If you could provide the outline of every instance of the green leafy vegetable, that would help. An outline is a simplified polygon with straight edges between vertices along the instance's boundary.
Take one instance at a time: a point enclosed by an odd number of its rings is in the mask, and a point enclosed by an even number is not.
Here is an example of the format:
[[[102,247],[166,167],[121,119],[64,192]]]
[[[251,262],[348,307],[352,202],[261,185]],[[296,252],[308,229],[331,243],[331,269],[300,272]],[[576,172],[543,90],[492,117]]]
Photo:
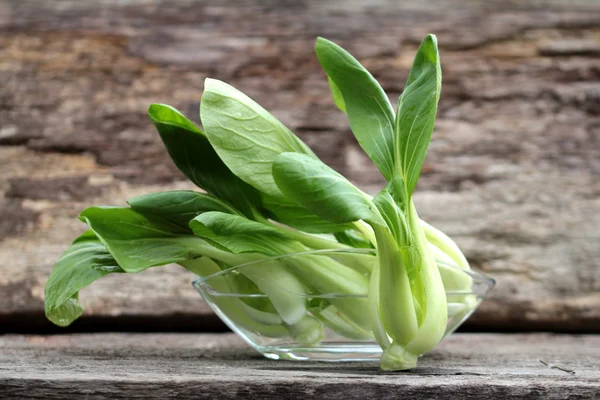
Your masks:
[[[379,275],[378,312],[392,342],[385,347],[381,362],[382,368],[393,370],[415,367],[418,356],[435,347],[443,337],[447,320],[447,308],[444,285],[434,257],[431,252],[412,200],[412,194],[416,185],[433,129],[441,87],[441,71],[435,35],[428,35],[419,48],[404,91],[399,101],[395,129],[396,152],[394,174],[387,189],[390,195],[380,196],[379,208],[385,215],[389,231],[373,226],[377,237],[379,264]],[[396,207],[391,204],[390,200],[394,200]],[[405,320],[405,325],[397,322]]]
[[[404,90],[399,100],[395,124],[396,173],[401,175],[406,183],[407,194],[411,195],[416,185],[432,134],[441,90],[441,68],[437,46],[437,38],[433,35],[428,35],[421,44],[418,50]]]
[[[444,233],[419,219],[413,196],[433,131],[441,87],[441,70],[436,37],[429,34],[420,45],[395,113],[384,91],[370,73],[348,51],[320,37],[314,47],[328,80],[336,106],[348,115],[350,126],[359,143],[388,182],[376,196],[372,198],[325,164],[295,135],[257,103],[228,84],[207,78],[199,109],[205,132],[175,109],[167,105],[151,104],[148,113],[176,166],[204,192],[180,190],[149,194],[128,200],[129,207],[89,207],[79,215],[88,228],[57,261],[45,288],[45,315],[57,325],[67,326],[84,312],[78,301],[80,290],[110,273],[136,273],[152,267],[175,263],[203,278],[194,284],[228,324],[248,337],[264,336],[308,347],[316,345],[325,337],[324,329],[351,340],[376,340],[382,349],[380,364],[383,370],[403,370],[415,367],[419,356],[435,347],[445,333],[448,318],[461,320],[479,304],[472,292],[473,279],[465,272],[471,267],[457,245]]]
[[[338,103],[341,92],[352,129],[359,142],[389,182],[382,192],[372,200],[337,173],[318,161],[300,154],[284,153],[278,157],[273,165],[273,175],[278,186],[285,195],[324,219],[339,223],[365,221],[371,225],[376,238],[378,264],[371,273],[370,310],[373,331],[384,351],[381,361],[382,368],[392,370],[414,368],[418,356],[434,347],[441,339],[446,327],[447,310],[444,287],[441,276],[412,201],[412,196],[432,133],[441,85],[441,72],[435,36],[429,35],[420,46],[404,92],[400,99],[394,125],[394,115],[383,91],[372,77],[357,61],[338,46],[323,39],[318,39],[316,47],[318,57],[329,78],[334,81],[333,93]]]

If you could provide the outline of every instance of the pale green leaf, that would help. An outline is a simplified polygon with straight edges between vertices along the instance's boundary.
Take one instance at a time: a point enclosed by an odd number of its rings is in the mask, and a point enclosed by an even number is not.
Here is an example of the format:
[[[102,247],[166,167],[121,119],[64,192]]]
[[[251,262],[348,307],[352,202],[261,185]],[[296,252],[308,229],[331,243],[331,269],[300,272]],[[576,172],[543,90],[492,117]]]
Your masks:
[[[363,149],[388,181],[392,178],[394,170],[394,112],[387,96],[377,81],[356,59],[340,46],[323,38],[318,38],[315,47],[316,54],[322,66],[329,78],[335,85],[332,89],[334,98],[339,107],[347,113],[351,129]],[[344,108],[340,107],[339,96],[334,88],[342,95]]]
[[[406,188],[406,195],[411,196],[417,183],[432,135],[441,89],[441,81],[442,77],[436,37],[430,34],[422,42],[417,52],[404,90],[399,100],[395,124],[396,140],[396,164],[397,172],[403,177]]]
[[[271,169],[274,159],[283,152],[297,152],[316,158],[311,150],[287,128],[267,111],[243,93],[223,82],[212,79],[206,79],[204,92],[202,97],[200,110],[202,122],[212,146],[231,171],[240,178],[262,192],[275,197],[282,198],[281,194],[273,180]]]

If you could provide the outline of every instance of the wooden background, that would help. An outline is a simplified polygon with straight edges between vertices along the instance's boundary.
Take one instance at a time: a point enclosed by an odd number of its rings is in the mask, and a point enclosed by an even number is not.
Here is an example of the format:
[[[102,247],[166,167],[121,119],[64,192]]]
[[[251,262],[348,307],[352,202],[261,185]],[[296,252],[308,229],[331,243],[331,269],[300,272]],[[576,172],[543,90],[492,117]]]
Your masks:
[[[0,332],[52,330],[43,317],[43,288],[54,261],[84,227],[74,218],[81,209],[92,204],[122,205],[128,197],[161,190],[190,187],[170,161],[145,111],[151,102],[171,103],[196,121],[205,76],[225,80],[257,100],[309,144],[321,158],[367,191],[375,193],[382,184],[381,176],[355,143],[343,114],[336,110],[312,48],[318,34],[342,44],[369,68],[394,100],[400,94],[418,43],[427,32],[438,34],[444,71],[444,83],[437,126],[415,199],[421,215],[456,239],[474,267],[497,279],[498,285],[467,327],[483,330],[545,330],[600,333],[600,7],[596,1],[369,1],[158,1],[138,0],[66,1],[0,0]],[[71,330],[194,330],[222,328],[190,286],[192,275],[174,266],[152,269],[137,275],[106,277],[80,294],[87,313]]]

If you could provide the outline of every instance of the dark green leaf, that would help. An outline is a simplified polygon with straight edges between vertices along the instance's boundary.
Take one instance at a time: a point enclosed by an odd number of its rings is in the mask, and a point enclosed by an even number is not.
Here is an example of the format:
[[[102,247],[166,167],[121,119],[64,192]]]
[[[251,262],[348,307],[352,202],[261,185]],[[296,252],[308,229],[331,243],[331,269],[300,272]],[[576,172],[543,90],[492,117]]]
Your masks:
[[[95,281],[111,273],[120,273],[125,272],[118,264],[102,243],[91,231],[87,231],[76,239],[70,247],[64,252],[55,265],[45,287],[45,314],[48,319],[59,326],[67,326],[81,315],[83,310],[78,301],[78,294],[80,290]]]
[[[347,231],[339,232],[335,233],[334,235],[338,242],[351,246],[355,248],[373,248],[373,246],[369,240],[364,237],[360,232],[352,230],[345,230]]]
[[[235,207],[246,215],[251,216],[253,208],[260,204],[260,197],[257,191],[234,175],[221,160],[209,142],[205,134],[181,113],[168,105],[152,104],[148,110],[150,117],[155,125],[171,157],[178,168],[193,182],[199,187],[227,202]]]
[[[316,54],[324,70],[335,85],[332,89],[334,99],[341,109],[339,97],[334,90],[336,88],[342,94],[344,107],[349,119],[350,126],[360,145],[388,181],[392,178],[394,171],[394,112],[387,96],[379,84],[367,70],[352,56],[338,45],[323,38],[318,38],[315,46]]]
[[[422,42],[417,52],[403,93],[399,100],[395,125],[396,139],[396,167],[403,178],[406,186],[406,195],[411,196],[417,183],[432,135],[441,89],[441,81],[442,77],[436,37],[430,34]]]
[[[279,200],[264,194],[263,199],[263,204],[270,218],[281,223],[305,232],[314,233],[326,233],[341,232],[352,228],[352,224],[337,224],[327,221],[304,208],[287,200]]]
[[[128,200],[128,203],[132,209],[143,215],[150,216],[156,216],[176,224],[189,231],[189,222],[198,215],[204,212],[213,211],[217,211],[229,213],[237,213],[237,211],[217,198],[208,194],[185,190],[177,190],[144,195]]]
[[[320,161],[304,155],[295,153],[285,153],[277,157],[273,165],[273,176],[281,191],[288,197],[325,220],[340,224],[363,220],[381,224],[383,223],[375,207],[367,195],[354,186],[341,175]]]
[[[277,156],[284,152],[296,152],[306,154],[316,158],[311,150],[298,138],[278,120],[250,98],[226,83],[212,79],[207,79],[201,102],[201,118],[210,142],[220,157],[233,173],[262,192],[272,196],[280,198],[281,194],[274,182],[271,171],[272,163]]]

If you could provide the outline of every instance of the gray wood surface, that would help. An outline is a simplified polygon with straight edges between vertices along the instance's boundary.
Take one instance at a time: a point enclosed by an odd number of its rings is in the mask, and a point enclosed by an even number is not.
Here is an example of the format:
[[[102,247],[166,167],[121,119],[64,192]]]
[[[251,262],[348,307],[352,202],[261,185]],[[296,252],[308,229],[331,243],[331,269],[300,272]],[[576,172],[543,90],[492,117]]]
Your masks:
[[[400,94],[417,45],[427,31],[438,34],[444,71],[444,85],[436,130],[415,199],[420,215],[455,238],[474,266],[497,279],[498,286],[470,322],[471,327],[489,329],[598,331],[600,326],[600,6],[597,1],[375,1],[170,1],[133,0],[71,1],[0,0],[0,329],[43,328],[43,287],[54,261],[84,227],[75,218],[80,209],[93,204],[121,205],[129,197],[153,191],[191,187],[173,167],[145,113],[150,102],[174,104],[196,121],[204,77],[210,76],[228,81],[260,102],[306,141],[328,163],[373,194],[383,183],[380,175],[356,145],[343,115],[335,109],[312,49],[316,35],[325,36],[347,47],[371,70],[394,99]],[[150,270],[136,276],[109,276],[81,294],[88,321],[101,321],[106,326],[136,329],[140,318],[158,329],[202,328],[210,312],[190,287],[191,275],[175,267]]]
[[[35,399],[113,399],[135,398],[154,399],[176,398],[180,399],[203,398],[349,399],[438,398],[467,399],[491,398],[504,399],[600,399],[600,336],[577,336],[538,334],[503,335],[491,334],[459,334],[451,336],[435,350],[422,358],[418,368],[407,373],[385,373],[378,371],[378,363],[346,363],[340,364],[265,360],[232,334],[211,335],[205,334],[87,334],[63,336],[0,336],[0,399],[30,398]],[[573,374],[541,364],[540,359],[548,364],[571,370]]]

